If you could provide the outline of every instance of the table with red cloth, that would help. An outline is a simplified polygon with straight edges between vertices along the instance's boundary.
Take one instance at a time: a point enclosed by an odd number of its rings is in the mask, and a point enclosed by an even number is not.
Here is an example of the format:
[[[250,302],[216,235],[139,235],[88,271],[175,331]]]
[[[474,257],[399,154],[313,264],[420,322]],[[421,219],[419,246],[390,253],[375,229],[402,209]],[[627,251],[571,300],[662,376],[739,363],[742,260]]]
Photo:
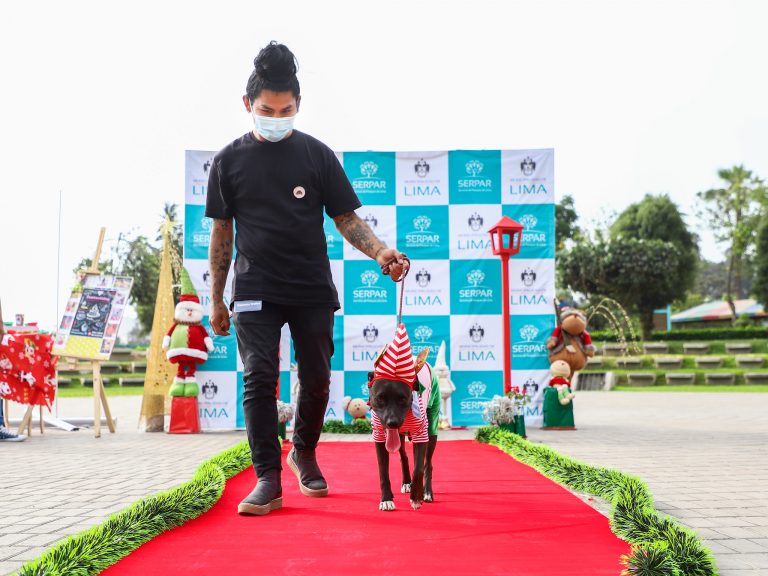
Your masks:
[[[46,406],[50,409],[54,400],[57,386],[56,379],[56,364],[59,358],[52,355],[53,337],[49,334],[19,331],[10,329],[0,344],[0,397],[31,406]]]

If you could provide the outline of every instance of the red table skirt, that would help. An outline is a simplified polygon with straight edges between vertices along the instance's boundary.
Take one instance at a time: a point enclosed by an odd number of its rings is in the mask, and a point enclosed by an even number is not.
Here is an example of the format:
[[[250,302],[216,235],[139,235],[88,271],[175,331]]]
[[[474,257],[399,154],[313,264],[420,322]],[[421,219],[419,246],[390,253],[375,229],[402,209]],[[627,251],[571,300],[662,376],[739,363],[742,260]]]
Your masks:
[[[56,394],[56,363],[59,358],[51,355],[53,340],[52,336],[47,334],[15,332],[11,330],[0,342],[0,396],[18,403],[51,407]]]

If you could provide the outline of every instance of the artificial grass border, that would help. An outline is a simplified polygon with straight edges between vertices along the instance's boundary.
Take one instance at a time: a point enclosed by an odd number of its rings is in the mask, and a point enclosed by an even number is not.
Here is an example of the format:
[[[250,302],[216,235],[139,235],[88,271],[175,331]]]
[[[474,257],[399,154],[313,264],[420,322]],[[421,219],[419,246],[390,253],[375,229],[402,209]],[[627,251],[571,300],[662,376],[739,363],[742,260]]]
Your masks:
[[[100,524],[73,536],[55,545],[37,558],[23,565],[16,574],[20,576],[91,576],[99,573],[159,534],[176,527],[199,516],[210,509],[221,497],[227,480],[251,465],[251,455],[247,442],[243,441],[203,462],[197,469],[191,480],[168,490],[142,499],[114,514]]]
[[[663,516],[654,509],[652,496],[646,484],[638,478],[613,469],[591,466],[564,456],[547,446],[534,444],[510,432],[495,427],[484,427],[477,431],[476,437],[478,441],[493,445],[525,464],[530,466],[551,479],[579,492],[584,492],[603,498],[611,504],[610,526],[613,532],[633,546],[631,554],[622,558],[625,568],[624,574],[630,576],[717,576],[718,572],[711,551],[705,547],[695,534],[668,516]]]

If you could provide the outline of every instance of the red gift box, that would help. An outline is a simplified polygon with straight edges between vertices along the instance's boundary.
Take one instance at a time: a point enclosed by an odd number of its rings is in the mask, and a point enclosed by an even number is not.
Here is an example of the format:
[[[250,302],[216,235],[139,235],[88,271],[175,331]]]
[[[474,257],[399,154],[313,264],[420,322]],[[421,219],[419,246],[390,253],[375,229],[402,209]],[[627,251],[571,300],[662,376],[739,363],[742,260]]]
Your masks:
[[[173,397],[171,404],[171,411],[169,433],[181,434],[200,433],[200,423],[197,397]]]

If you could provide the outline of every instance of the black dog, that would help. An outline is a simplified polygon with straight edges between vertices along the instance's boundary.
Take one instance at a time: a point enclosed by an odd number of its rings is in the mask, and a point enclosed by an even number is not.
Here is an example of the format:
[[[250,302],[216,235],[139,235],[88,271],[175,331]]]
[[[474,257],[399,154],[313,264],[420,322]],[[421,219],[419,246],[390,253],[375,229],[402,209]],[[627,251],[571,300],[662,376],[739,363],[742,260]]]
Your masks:
[[[411,387],[401,381],[382,378],[373,379],[374,373],[369,372],[369,400],[372,408],[385,428],[399,430],[403,425],[412,405],[413,392],[418,390],[418,377]],[[414,510],[420,508],[423,502],[434,502],[432,483],[432,458],[436,447],[437,435],[429,433],[427,442],[413,443],[414,461],[412,476],[404,443],[404,436],[400,434],[400,446],[399,451],[403,479],[401,489],[401,493],[410,493],[410,503]],[[389,476],[389,453],[384,442],[375,442],[379,471],[381,494],[380,510],[389,511],[396,509]],[[439,413],[439,392],[434,385],[428,405],[424,406],[431,430],[436,430],[436,424]],[[424,358],[420,357],[422,362],[417,362],[417,375],[424,362]],[[436,403],[431,400],[433,396],[437,399]]]

